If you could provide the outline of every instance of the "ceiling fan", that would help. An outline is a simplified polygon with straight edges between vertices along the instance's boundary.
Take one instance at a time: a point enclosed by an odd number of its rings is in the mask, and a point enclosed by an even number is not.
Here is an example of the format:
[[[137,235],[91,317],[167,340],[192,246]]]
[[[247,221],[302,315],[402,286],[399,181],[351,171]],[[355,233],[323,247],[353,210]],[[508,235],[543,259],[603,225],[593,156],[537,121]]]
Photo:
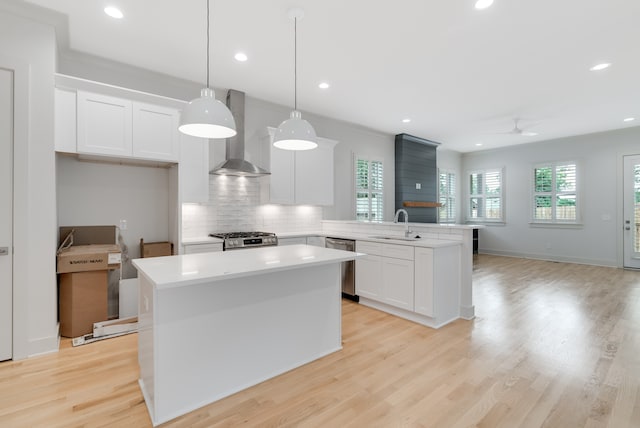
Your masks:
[[[501,133],[499,134],[519,135],[527,137],[531,137],[539,134],[536,132],[526,130],[520,127],[519,124],[520,119],[519,118],[515,118],[513,119],[514,123],[514,127],[510,131]]]

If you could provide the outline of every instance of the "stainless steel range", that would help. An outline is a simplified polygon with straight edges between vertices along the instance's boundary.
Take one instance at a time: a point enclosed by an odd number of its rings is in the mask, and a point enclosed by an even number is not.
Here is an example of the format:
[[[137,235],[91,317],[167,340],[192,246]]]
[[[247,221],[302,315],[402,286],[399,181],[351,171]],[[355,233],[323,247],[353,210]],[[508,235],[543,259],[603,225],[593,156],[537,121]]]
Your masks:
[[[258,232],[223,232],[221,233],[212,233],[208,236],[223,239],[223,251],[227,250],[268,246],[274,246],[278,244],[276,233]]]

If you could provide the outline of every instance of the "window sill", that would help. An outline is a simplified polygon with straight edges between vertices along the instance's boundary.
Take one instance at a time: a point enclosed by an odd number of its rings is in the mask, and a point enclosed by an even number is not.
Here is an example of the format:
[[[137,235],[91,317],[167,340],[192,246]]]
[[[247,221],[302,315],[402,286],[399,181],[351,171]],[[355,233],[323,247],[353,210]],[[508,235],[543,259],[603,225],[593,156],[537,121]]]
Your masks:
[[[487,226],[505,226],[507,222],[501,221],[486,221],[474,219],[466,220],[466,224],[475,224]]]
[[[554,228],[577,229],[582,229],[584,224],[580,223],[563,223],[541,222],[529,222],[529,226],[535,228]]]

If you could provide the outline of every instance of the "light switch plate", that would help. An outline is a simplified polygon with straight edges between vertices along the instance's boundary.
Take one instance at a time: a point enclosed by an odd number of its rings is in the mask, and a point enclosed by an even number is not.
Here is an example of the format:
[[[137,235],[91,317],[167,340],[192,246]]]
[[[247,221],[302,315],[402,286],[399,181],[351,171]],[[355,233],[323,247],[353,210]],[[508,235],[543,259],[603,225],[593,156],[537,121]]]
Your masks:
[[[421,183],[416,183],[416,189],[419,190],[421,189]]]

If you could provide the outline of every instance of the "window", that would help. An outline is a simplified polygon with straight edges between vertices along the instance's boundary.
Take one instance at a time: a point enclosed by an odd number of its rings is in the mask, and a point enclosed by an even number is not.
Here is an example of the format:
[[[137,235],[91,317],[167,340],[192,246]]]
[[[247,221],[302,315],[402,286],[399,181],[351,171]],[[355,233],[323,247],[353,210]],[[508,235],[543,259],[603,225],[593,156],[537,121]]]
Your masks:
[[[577,199],[577,167],[575,162],[566,162],[564,163],[553,163],[538,165],[533,168],[533,208],[532,212],[533,222],[556,223],[574,223],[578,222]]]
[[[371,160],[357,157],[355,163],[355,185],[356,207],[356,219],[359,221],[382,221],[384,212],[383,203],[383,162],[378,160]]]
[[[456,201],[455,197],[456,187],[456,177],[455,172],[444,170],[439,170],[439,201],[441,205],[439,209],[439,222],[444,223],[455,223],[456,219]]]
[[[503,173],[502,169],[487,169],[489,170],[476,171],[469,173],[469,191],[468,200],[469,204],[468,215],[468,220],[492,222],[499,222],[503,221]]]

